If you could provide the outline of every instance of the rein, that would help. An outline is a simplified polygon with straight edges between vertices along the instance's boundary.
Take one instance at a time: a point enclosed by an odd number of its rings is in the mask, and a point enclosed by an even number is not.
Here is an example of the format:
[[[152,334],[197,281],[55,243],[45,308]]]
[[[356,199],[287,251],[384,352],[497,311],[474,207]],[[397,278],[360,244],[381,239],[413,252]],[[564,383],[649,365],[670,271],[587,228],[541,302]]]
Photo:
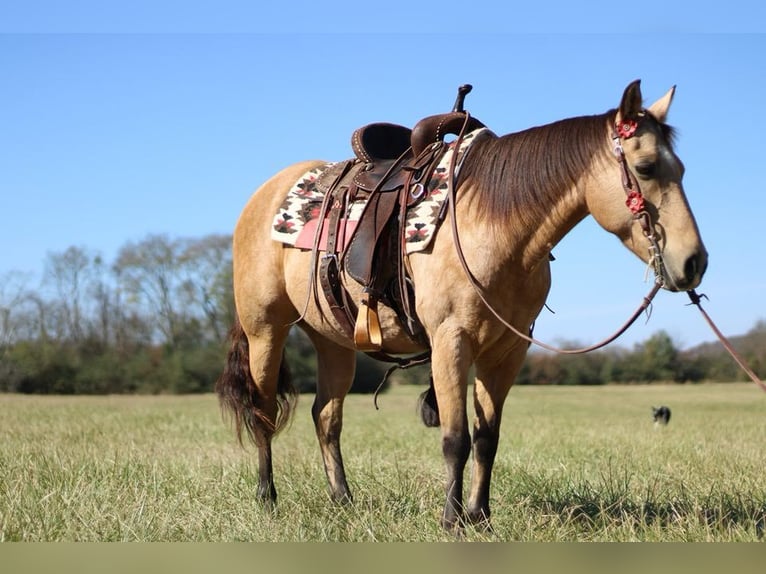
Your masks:
[[[628,166],[621,140],[628,139],[634,135],[646,112],[642,112],[634,119],[624,119],[616,125],[612,133],[613,152],[621,168],[622,187],[626,195],[626,205],[642,228],[642,232],[649,242],[649,266],[653,268],[655,279],[653,287],[630,317],[615,333],[598,343],[584,348],[564,349],[547,344],[533,337],[531,327],[529,334],[523,333],[504,319],[488,301],[480,284],[470,270],[462,249],[457,228],[456,207],[456,189],[454,179],[456,155],[452,157],[449,168],[447,200],[455,246],[459,260],[469,282],[484,305],[500,323],[520,338],[547,350],[566,355],[584,354],[601,348],[614,341],[626,331],[644,311],[650,309],[651,301],[664,285],[663,260],[652,219],[645,207],[645,201],[638,182]],[[726,350],[743,370],[762,390],[766,391],[766,385],[746,364],[725,336],[721,332],[701,305],[701,298],[707,296],[698,294],[692,289],[687,292],[692,304],[697,307]],[[469,118],[466,111],[466,120],[458,136],[456,145],[460,145]]]
[[[654,268],[655,280],[652,288],[626,322],[614,333],[600,342],[583,348],[565,349],[548,344],[533,337],[531,328],[529,334],[525,334],[504,319],[487,299],[480,284],[470,270],[464,255],[458,234],[456,212],[456,190],[454,179],[456,156],[452,157],[449,169],[447,202],[451,221],[452,232],[459,261],[471,285],[484,305],[500,323],[516,335],[529,343],[559,354],[573,355],[586,353],[602,348],[615,340],[631,327],[641,314],[650,309],[651,302],[664,284],[662,273],[662,258],[653,223],[649,214],[645,209],[645,203],[637,181],[629,170],[620,139],[630,137],[634,134],[638,124],[635,120],[629,120],[621,123],[612,135],[615,155],[621,166],[623,188],[627,196],[626,204],[642,227],[643,234],[649,242],[650,260],[649,264]],[[469,117],[466,111],[465,123],[458,136],[456,145],[460,145]]]
[[[733,346],[718,328],[704,309],[701,304],[702,297],[707,298],[705,294],[699,295],[693,289],[687,292],[692,304],[698,308],[706,321],[718,338],[724,348],[747,375],[754,382],[764,391],[766,391],[766,385],[744,361],[736,351]]]

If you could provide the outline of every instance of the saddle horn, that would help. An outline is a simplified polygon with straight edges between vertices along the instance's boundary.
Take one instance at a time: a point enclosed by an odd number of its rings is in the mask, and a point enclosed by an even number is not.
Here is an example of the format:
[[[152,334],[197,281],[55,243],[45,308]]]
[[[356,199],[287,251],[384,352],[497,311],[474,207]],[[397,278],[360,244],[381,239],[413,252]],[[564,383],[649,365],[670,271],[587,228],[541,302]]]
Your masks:
[[[471,84],[463,84],[458,89],[458,94],[454,105],[451,112],[464,112],[464,102],[466,95],[470,93],[473,88]]]
[[[411,140],[412,150],[415,157],[419,157],[426,148],[435,142],[442,141],[447,134],[458,135],[466,119],[467,113],[464,109],[465,96],[472,91],[472,84],[463,84],[458,89],[458,93],[455,103],[451,112],[427,117],[419,121],[412,130]],[[485,127],[483,123],[473,117],[469,117],[465,132]]]

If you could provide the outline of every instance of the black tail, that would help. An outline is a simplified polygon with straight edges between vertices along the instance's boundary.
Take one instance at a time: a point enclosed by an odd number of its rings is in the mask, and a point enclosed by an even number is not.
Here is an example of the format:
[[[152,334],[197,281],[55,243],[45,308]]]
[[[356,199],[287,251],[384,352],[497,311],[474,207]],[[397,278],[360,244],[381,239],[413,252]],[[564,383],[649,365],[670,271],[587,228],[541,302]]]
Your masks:
[[[237,318],[228,335],[231,343],[223,372],[216,382],[215,389],[218,395],[222,410],[231,417],[239,443],[243,443],[243,429],[247,432],[250,439],[256,445],[264,444],[283,428],[289,420],[298,394],[292,385],[290,371],[283,354],[280,363],[277,388],[277,417],[273,422],[262,409],[262,399],[260,391],[255,385],[250,369],[249,358],[249,345],[245,332]]]
[[[438,404],[436,400],[435,390],[433,384],[433,379],[431,378],[429,382],[429,388],[419,396],[419,404],[421,419],[426,427],[438,427],[440,423]]]

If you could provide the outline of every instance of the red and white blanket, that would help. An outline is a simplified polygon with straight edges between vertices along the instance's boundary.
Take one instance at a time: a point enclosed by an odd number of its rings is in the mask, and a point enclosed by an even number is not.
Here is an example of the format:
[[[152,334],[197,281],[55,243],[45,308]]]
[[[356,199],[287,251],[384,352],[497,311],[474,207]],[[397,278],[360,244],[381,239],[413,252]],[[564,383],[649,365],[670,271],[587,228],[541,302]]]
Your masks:
[[[274,217],[271,234],[272,239],[299,248],[312,250],[319,221],[319,212],[324,198],[323,194],[316,186],[317,179],[322,172],[333,164],[329,163],[317,167],[305,173],[290,189],[285,200]],[[406,253],[411,253],[424,250],[430,245],[436,230],[438,216],[447,197],[449,168],[456,142],[452,142],[425,187],[424,198],[408,210],[405,231]],[[364,207],[364,201],[355,201],[351,206],[339,239],[348,241],[351,237]],[[455,178],[457,178],[462,161],[471,145],[481,133],[488,132],[487,128],[480,128],[465,135],[461,143],[455,169]],[[320,249],[324,251],[326,244],[325,232],[320,241]],[[323,232],[328,228],[324,225]]]

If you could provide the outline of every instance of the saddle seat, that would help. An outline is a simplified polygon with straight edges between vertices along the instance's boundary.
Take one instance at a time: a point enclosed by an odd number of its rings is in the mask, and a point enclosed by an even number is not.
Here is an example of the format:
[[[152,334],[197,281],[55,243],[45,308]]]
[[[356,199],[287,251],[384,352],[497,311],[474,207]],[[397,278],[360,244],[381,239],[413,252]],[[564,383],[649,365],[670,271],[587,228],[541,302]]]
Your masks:
[[[394,160],[406,153],[411,147],[412,130],[404,126],[390,123],[379,122],[366,125],[354,131],[351,142],[352,148],[357,158],[366,163],[375,163],[379,161]]]

